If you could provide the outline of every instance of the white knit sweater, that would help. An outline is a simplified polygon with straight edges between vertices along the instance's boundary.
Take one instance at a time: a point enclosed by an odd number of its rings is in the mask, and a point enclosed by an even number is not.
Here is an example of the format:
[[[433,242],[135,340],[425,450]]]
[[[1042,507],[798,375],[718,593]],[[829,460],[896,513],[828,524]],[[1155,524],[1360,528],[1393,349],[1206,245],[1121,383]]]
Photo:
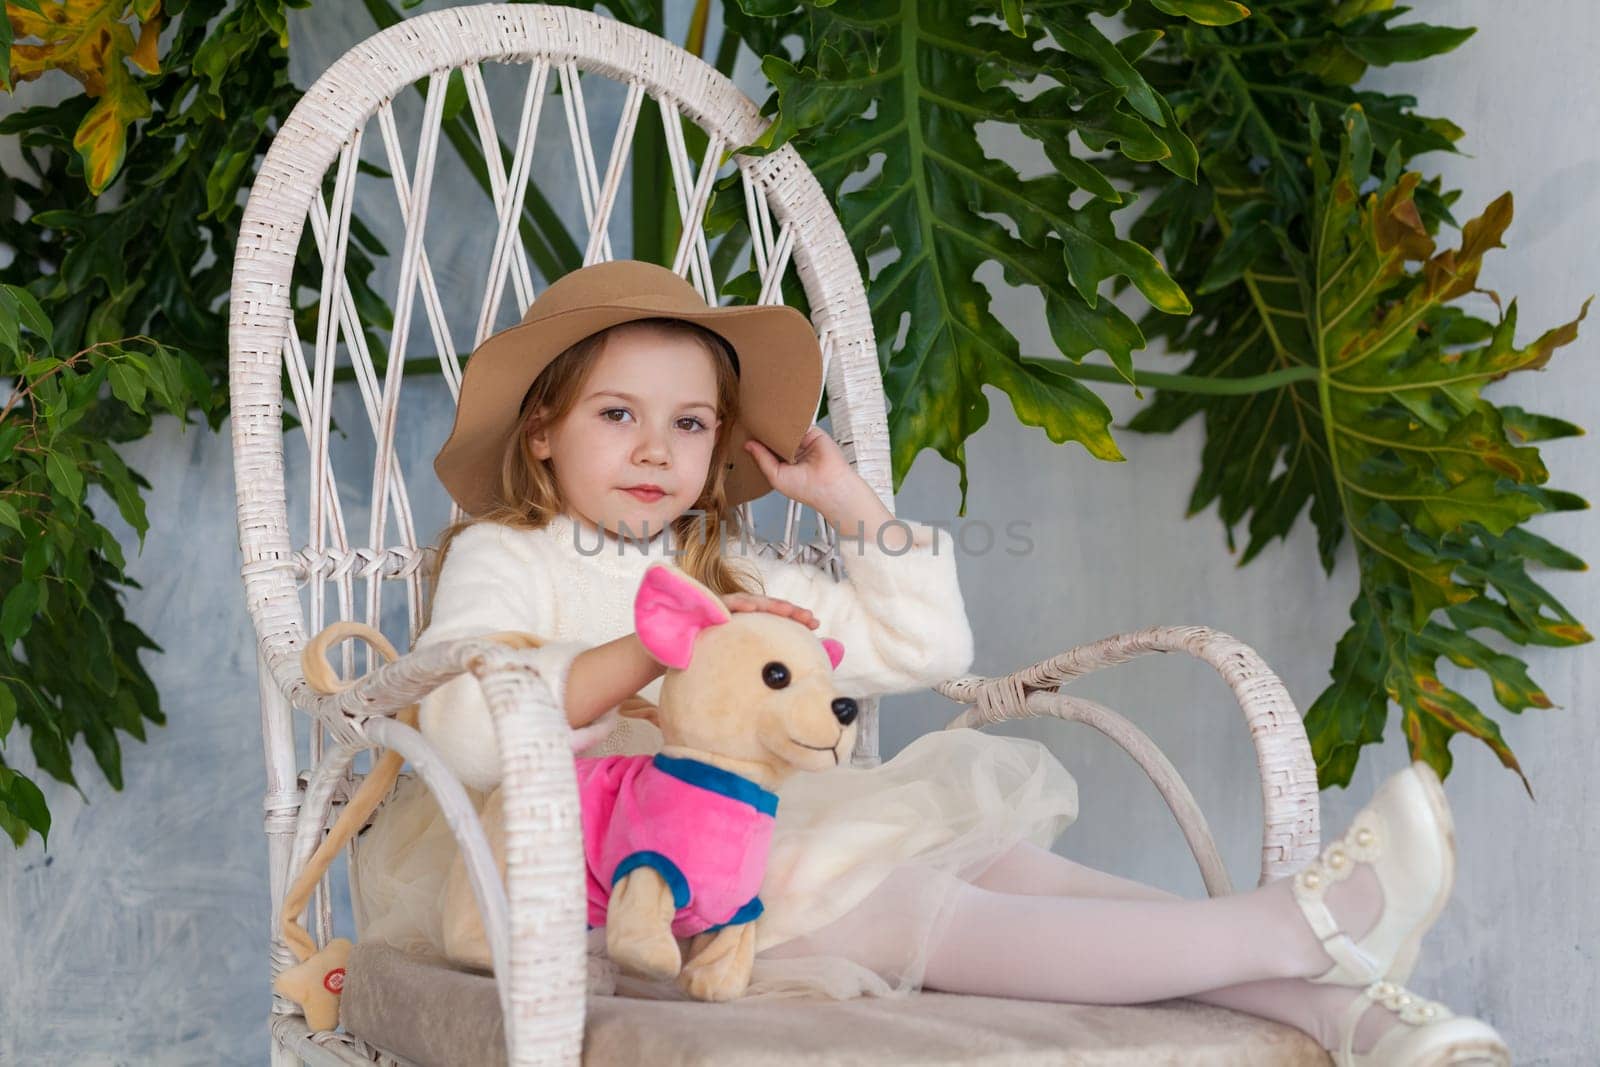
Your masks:
[[[643,546],[636,538],[618,540],[562,514],[541,530],[523,530],[485,521],[466,528],[453,541],[440,574],[429,624],[416,646],[505,630],[528,631],[549,641],[533,653],[558,707],[564,707],[567,673],[576,654],[632,632],[632,604],[645,569],[653,562],[678,562],[664,531]],[[834,678],[840,694],[861,697],[915,690],[966,672],[973,660],[973,637],[960,590],[950,532],[911,520],[913,547],[897,556],[881,550],[873,537],[841,540],[840,554],[847,576],[841,582],[813,564],[778,561],[742,550],[731,540],[726,549],[729,564],[759,574],[766,593],[812,610],[820,622],[816,636],[837,638],[846,650]],[[502,774],[492,722],[476,678],[468,674],[446,683],[420,703],[419,729],[463,783],[480,791],[494,788]],[[587,755],[654,752],[661,736],[648,722],[621,718],[615,707],[573,735],[573,749]],[[646,699],[659,700],[660,677],[640,691]]]

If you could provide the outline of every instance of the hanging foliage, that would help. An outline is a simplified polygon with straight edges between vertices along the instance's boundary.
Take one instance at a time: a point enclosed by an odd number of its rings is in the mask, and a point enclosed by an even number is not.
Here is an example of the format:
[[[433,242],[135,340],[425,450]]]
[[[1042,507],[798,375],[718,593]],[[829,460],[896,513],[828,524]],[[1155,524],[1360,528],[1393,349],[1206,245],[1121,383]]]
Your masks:
[[[1273,0],[1248,7],[1228,0],[1007,0],[986,9],[944,0],[725,0],[716,68],[729,75],[742,47],[760,57],[772,126],[752,155],[792,144],[833,201],[864,271],[889,399],[895,489],[925,448],[957,466],[965,513],[965,441],[988,420],[987,385],[1007,395],[1020,421],[1104,460],[1123,458],[1095,382],[1155,391],[1128,429],[1165,433],[1200,413],[1207,438],[1190,511],[1216,503],[1229,537],[1247,521],[1246,563],[1308,510],[1325,569],[1349,532],[1361,572],[1351,628],[1333,652],[1333,680],[1306,718],[1323,784],[1344,784],[1395,702],[1412,752],[1446,774],[1455,733],[1477,736],[1521,773],[1495,722],[1437,677],[1438,659],[1485,672],[1505,710],[1551,706],[1523,663],[1472,636],[1483,628],[1524,646],[1588,642],[1588,631],[1528,575],[1529,564],[1581,570],[1579,559],[1525,527],[1537,515],[1587,506],[1547,483],[1537,443],[1580,433],[1571,423],[1488,401],[1483,388],[1513,371],[1538,369],[1575,337],[1579,315],[1519,347],[1515,301],[1492,323],[1465,311],[1483,258],[1508,232],[1509,193],[1465,225],[1455,248],[1437,237],[1457,197],[1410,163],[1420,153],[1452,149],[1461,132],[1450,120],[1416,115],[1411,97],[1353,89],[1369,65],[1419,61],[1452,49],[1473,31],[1396,20],[1390,0]],[[99,484],[143,542],[145,480],[122,464],[114,446],[148,434],[153,407],[219,427],[227,409],[226,303],[242,191],[299,94],[287,79],[288,11],[311,0],[9,0],[0,30],[0,80],[9,90],[53,73],[78,80],[83,94],[9,114],[0,134],[18,138],[31,172],[0,174],[0,238],[15,254],[0,272],[0,356],[14,382],[0,432],[0,740],[22,725],[44,773],[76,786],[70,746],[81,735],[110,784],[121,788],[119,732],[143,739],[143,723],[166,721],[138,655],[155,647],[120,608],[127,570],[116,539],[93,518],[88,487]],[[633,148],[633,256],[662,261],[679,226],[654,195],[671,186],[658,114],[647,100]],[[370,280],[388,250],[355,218],[346,275],[380,369],[393,314]],[[583,249],[538,189],[530,189],[518,233],[546,279],[580,266]],[[993,262],[1006,283],[1037,291],[1054,353],[1025,354],[976,277]],[[748,238],[732,180],[709,208],[713,268],[728,295],[750,298],[752,276],[732,276]],[[18,844],[50,825],[42,791],[0,757],[0,827]],[[441,132],[486,193],[491,186],[458,75],[448,91]],[[982,134],[998,125],[1036,142],[1052,169],[1027,178],[983,149]],[[624,0],[611,14],[658,35],[666,28],[657,0]],[[1183,374],[1154,374],[1134,356],[1155,341],[1190,364]],[[294,293],[320,288],[315,246],[302,242]],[[418,1],[362,0],[378,29]],[[1134,320],[1108,298],[1131,285],[1148,311]],[[690,17],[690,47],[703,48],[708,1]],[[297,331],[311,335],[319,309],[296,303]],[[707,141],[693,125],[684,134],[695,158]],[[416,353],[416,373],[437,372],[435,357]],[[70,649],[84,669],[51,667]],[[1144,197],[1138,218],[1114,218]]]
[[[1393,701],[1412,755],[1447,775],[1452,761],[1447,744],[1457,732],[1481,739],[1519,776],[1521,769],[1494,720],[1437,677],[1438,659],[1486,673],[1496,701],[1510,712],[1553,704],[1518,658],[1486,647],[1471,631],[1487,628],[1521,645],[1568,646],[1591,640],[1585,628],[1527,573],[1528,564],[1583,570],[1582,561],[1523,526],[1536,515],[1588,506],[1572,494],[1548,487],[1536,443],[1583,432],[1561,420],[1491,403],[1482,389],[1513,371],[1543,368],[1555,349],[1572,341],[1584,312],[1519,347],[1515,300],[1494,323],[1469,314],[1461,300],[1477,293],[1499,306],[1500,298],[1475,284],[1484,256],[1501,243],[1513,216],[1508,192],[1460,228],[1459,248],[1441,248],[1438,235],[1459,195],[1413,168],[1415,156],[1453,149],[1462,131],[1447,119],[1417,115],[1414,98],[1350,89],[1369,65],[1416,61],[1453,49],[1472,31],[1424,24],[1390,25],[1402,9],[1370,2],[1258,4],[1247,21],[1171,34],[1143,69],[1181,114],[1202,155],[1198,181],[1178,184],[1153,167],[1126,167],[1122,175],[1153,198],[1129,236],[1159,248],[1196,307],[1186,320],[1147,314],[1140,327],[1190,364],[1127,425],[1141,432],[1170,432],[1196,413],[1204,415],[1206,438],[1189,513],[1216,504],[1232,548],[1235,525],[1248,524],[1241,566],[1309,515],[1327,573],[1347,532],[1354,542],[1359,581],[1348,630],[1335,648],[1330,684],[1305,711],[1322,786],[1349,784],[1362,746],[1380,741]],[[1134,7],[1129,21],[1149,33],[1157,23]]]
[[[197,412],[214,431],[226,416],[227,298],[242,186],[298,95],[288,81],[286,10],[310,0],[233,5],[217,0],[70,0],[8,0],[0,34],[7,89],[48,76],[76,78],[83,94],[16,110],[0,121],[0,135],[16,140],[25,166],[0,173],[0,240],[14,255],[0,271],[0,358],[11,387],[0,417],[0,743],[9,747],[24,732],[39,770],[77,789],[72,747],[82,737],[98,771],[115,790],[123,787],[121,738],[146,739],[145,723],[165,724],[160,698],[139,659],[158,647],[123,610],[122,589],[133,586],[118,539],[94,514],[90,489],[98,485],[141,543],[148,528],[143,495],[149,481],[121,461],[117,446],[146,437],[159,410],[187,420]],[[0,748],[0,827],[19,847],[32,832],[47,841],[49,813],[39,785],[8,764]]]

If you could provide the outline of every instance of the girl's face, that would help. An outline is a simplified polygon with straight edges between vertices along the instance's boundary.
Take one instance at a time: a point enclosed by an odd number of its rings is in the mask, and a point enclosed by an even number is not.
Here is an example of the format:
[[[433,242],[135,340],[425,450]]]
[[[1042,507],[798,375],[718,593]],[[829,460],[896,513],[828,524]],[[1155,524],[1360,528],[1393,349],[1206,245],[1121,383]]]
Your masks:
[[[609,334],[575,405],[558,423],[530,432],[530,443],[537,458],[549,460],[569,515],[622,537],[654,537],[697,501],[707,481],[717,427],[715,369],[711,355],[695,339],[644,324],[626,324]],[[660,493],[636,493],[629,490],[650,484]]]

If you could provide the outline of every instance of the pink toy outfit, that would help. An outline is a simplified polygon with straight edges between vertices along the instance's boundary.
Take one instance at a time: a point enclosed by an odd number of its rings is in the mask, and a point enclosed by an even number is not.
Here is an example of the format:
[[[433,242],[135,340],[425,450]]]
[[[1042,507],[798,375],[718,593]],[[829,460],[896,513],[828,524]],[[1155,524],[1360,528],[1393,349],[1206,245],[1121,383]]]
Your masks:
[[[643,866],[657,870],[672,890],[676,909],[671,932],[679,938],[755,920],[764,910],[759,895],[779,800],[778,795],[741,776],[703,761],[657,754],[576,759],[587,872],[588,928],[604,926],[612,889],[625,875]]]

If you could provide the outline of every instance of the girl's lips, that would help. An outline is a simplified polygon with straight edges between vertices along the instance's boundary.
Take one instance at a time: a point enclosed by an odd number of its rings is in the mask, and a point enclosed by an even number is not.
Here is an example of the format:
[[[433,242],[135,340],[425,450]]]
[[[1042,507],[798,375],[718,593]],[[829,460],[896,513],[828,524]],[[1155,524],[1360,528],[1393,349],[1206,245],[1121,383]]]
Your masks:
[[[659,490],[628,489],[624,490],[639,499],[644,501],[653,502],[659,500],[666,494]]]

